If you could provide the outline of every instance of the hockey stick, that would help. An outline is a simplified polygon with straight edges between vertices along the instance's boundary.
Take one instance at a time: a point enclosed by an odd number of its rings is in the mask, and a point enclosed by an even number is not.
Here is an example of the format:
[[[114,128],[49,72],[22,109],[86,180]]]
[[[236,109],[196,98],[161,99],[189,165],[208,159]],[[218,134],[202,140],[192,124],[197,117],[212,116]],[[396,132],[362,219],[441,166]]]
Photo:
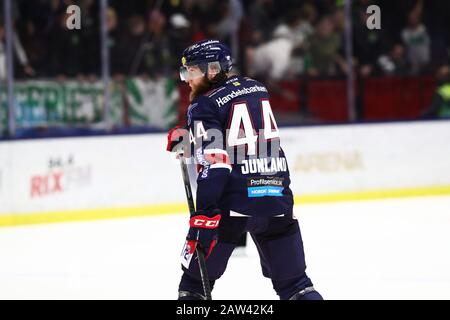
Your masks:
[[[189,177],[186,163],[184,155],[181,151],[177,153],[180,161],[180,162],[185,190],[189,209],[191,215],[195,214],[195,207]],[[207,300],[212,300],[210,284],[206,266],[204,254],[202,250],[201,251],[197,246],[196,250],[200,272],[201,278],[202,283],[206,299]]]

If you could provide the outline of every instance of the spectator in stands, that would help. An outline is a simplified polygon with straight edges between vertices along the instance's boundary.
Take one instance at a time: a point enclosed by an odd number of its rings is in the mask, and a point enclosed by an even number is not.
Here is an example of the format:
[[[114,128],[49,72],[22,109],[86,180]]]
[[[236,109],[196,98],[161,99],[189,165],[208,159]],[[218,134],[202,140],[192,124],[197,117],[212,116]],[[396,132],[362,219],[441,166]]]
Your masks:
[[[371,29],[367,28],[367,20],[369,16],[366,11],[364,7],[356,13],[358,18],[355,22],[354,27],[354,34],[353,38],[354,44],[354,52],[358,65],[358,72],[360,76],[365,77],[372,75],[376,70],[377,60],[383,51],[383,41],[382,34],[383,30]]]
[[[305,60],[305,65],[308,75],[313,76],[335,76],[346,72],[347,67],[345,61],[339,53],[342,45],[341,36],[335,31],[335,27],[333,20],[330,16],[324,16],[319,21],[316,30],[309,40],[309,48]]]
[[[192,8],[190,17],[192,22],[193,36],[191,40],[195,42],[200,41],[207,38],[217,38],[216,28],[217,22],[221,20],[224,14],[224,8],[227,4],[223,1],[213,0],[206,0],[196,1],[194,0]]]
[[[418,73],[424,70],[430,62],[430,38],[428,34],[426,26],[422,22],[422,5],[418,5],[409,12],[407,19],[407,25],[401,33],[402,39],[406,47],[407,55],[408,60],[412,68],[412,73]]]
[[[256,46],[270,40],[272,34],[277,22],[276,17],[276,13],[275,9],[274,0],[254,0],[250,6],[248,12],[248,17],[250,21],[250,24],[252,31],[251,39],[252,45]]]
[[[314,30],[314,25],[318,16],[316,8],[311,4],[310,3],[306,3],[300,8],[301,21],[295,31],[296,32],[298,32],[298,37],[300,37],[306,41],[308,37],[309,37],[313,34]]]
[[[170,16],[169,20],[168,29],[170,39],[171,51],[175,57],[183,56],[182,55],[183,50],[191,43],[192,34],[191,36],[191,22],[186,18],[184,14],[180,13],[175,13]],[[176,77],[178,77],[178,70],[174,65],[174,70],[176,73]]]
[[[278,25],[273,34],[273,38],[269,42],[261,44],[255,48],[248,48],[247,53],[247,58],[249,66],[249,74],[254,77],[263,78],[266,80],[277,80],[289,78],[293,71],[289,69],[291,61],[292,53],[295,47],[299,45],[297,35],[295,31],[300,24],[301,20],[300,11],[293,11],[288,16],[285,23]]]
[[[382,75],[407,75],[410,71],[410,67],[406,58],[405,53],[405,49],[402,44],[396,42],[391,48],[387,55],[382,55],[378,58],[377,65]]]
[[[438,82],[438,86],[435,93],[431,104],[423,114],[423,118],[450,118],[450,66],[444,65],[439,68],[436,74],[436,78]]]
[[[27,55],[24,49],[17,33],[13,30],[13,51],[21,67],[20,74],[26,76],[33,76],[35,73],[34,69],[29,64]],[[0,80],[6,79],[6,55],[5,34],[4,25],[0,18]]]
[[[424,4],[424,11],[423,20],[430,38],[431,45],[430,49],[431,53],[431,61],[430,70],[436,70],[438,67],[449,63],[449,56],[450,32],[450,1],[426,1]]]
[[[224,10],[222,18],[215,27],[215,33],[217,34],[217,38],[225,43],[228,43],[232,53],[234,61],[237,61],[238,53],[239,49],[238,34],[242,18],[244,14],[242,4],[240,0],[229,0],[225,1]]]
[[[49,31],[48,38],[48,46],[49,76],[58,77],[62,79],[68,77],[73,77],[81,75],[82,71],[82,53],[83,49],[81,31],[76,29],[72,30],[67,29],[66,21],[69,16],[65,10],[61,10],[57,18],[52,25]]]
[[[133,69],[132,74],[134,74],[134,70],[137,70],[137,74],[141,75],[144,73],[148,75],[152,78],[171,75],[176,63],[174,54],[173,54],[169,36],[167,32],[167,22],[166,18],[161,11],[154,9],[149,13],[147,22],[146,39],[137,52],[133,66],[139,68]],[[140,60],[141,62],[139,67]]]
[[[299,75],[303,74],[305,70],[304,59],[305,53],[308,47],[308,40],[314,32],[313,24],[317,16],[317,12],[314,6],[307,3],[301,7],[299,11],[300,21],[295,28],[295,25],[292,31],[294,38],[294,48],[291,56],[291,60],[289,68],[294,75]],[[291,11],[291,16],[295,17],[296,13],[296,10]]]
[[[117,13],[115,9],[110,6],[107,11],[106,18],[106,23],[108,35],[108,46],[110,51],[111,73],[114,79],[118,80],[124,77],[124,76],[128,71],[129,64],[127,54],[128,50],[126,38],[126,32],[124,32],[119,29]]]
[[[99,10],[98,5],[98,1],[94,0],[82,0],[80,4],[81,18],[81,25],[82,31],[81,36],[81,40],[84,49],[82,52],[82,71],[90,80],[95,81],[100,74],[101,64],[100,41],[99,43],[100,33],[100,25],[98,17]],[[109,8],[107,18],[110,31],[111,29],[111,17],[115,12],[113,9]],[[117,17],[115,17],[115,23],[117,26]]]
[[[124,71],[125,75],[133,75],[145,73],[144,66],[144,57],[147,53],[148,47],[148,41],[150,37],[149,31],[147,28],[145,19],[141,15],[135,14],[130,16],[127,22],[127,29],[125,34],[121,38],[121,47],[123,47],[124,55],[125,59],[124,63],[126,67]]]
[[[335,31],[343,37],[345,32],[345,13],[344,8],[343,8],[340,6],[334,10],[331,16],[331,17],[333,21]]]
[[[296,74],[295,62],[292,55],[295,49],[303,45],[303,38],[298,38],[296,31],[302,22],[300,10],[292,10],[286,18],[286,22],[279,24],[274,31],[272,40],[262,44],[254,48],[247,48],[247,56],[248,74],[266,83],[267,88],[271,94],[277,94],[289,101],[293,101],[297,99],[296,95],[282,86],[281,81],[295,78]]]

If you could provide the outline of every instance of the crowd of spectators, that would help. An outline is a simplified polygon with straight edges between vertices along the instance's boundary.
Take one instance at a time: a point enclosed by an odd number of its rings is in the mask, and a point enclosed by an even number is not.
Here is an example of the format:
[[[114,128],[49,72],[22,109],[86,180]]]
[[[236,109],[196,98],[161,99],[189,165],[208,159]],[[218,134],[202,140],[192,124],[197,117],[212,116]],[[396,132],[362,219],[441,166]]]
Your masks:
[[[302,77],[332,77],[345,75],[349,67],[344,52],[344,34],[345,24],[344,1],[340,0],[109,0],[107,14],[108,44],[110,51],[112,77],[117,78],[137,75],[147,77],[176,76],[182,50],[191,43],[206,38],[217,38],[227,43],[232,48],[237,70],[252,76],[275,80]],[[400,0],[354,0],[352,9],[353,21],[353,63],[355,72],[362,77],[382,75],[432,73],[442,66],[448,64],[450,36],[450,1]],[[86,77],[94,79],[100,75],[100,53],[99,0],[18,0],[13,2],[15,73],[17,77],[60,78]],[[66,24],[67,17],[66,8],[73,3],[81,8],[81,30],[68,30]],[[367,28],[366,22],[370,15],[365,11],[370,4],[378,4],[381,9],[381,30]],[[2,18],[0,24],[0,78],[4,78],[4,28]]]

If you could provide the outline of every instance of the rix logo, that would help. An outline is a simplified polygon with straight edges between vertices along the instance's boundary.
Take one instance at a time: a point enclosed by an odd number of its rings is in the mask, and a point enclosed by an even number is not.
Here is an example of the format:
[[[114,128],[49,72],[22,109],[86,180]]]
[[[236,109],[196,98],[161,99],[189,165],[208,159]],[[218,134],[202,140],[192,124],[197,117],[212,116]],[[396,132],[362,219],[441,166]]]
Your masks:
[[[31,176],[31,198],[43,196],[44,195],[63,192],[62,183],[61,185],[61,180],[63,176],[63,172],[54,172],[47,175],[41,176]]]
[[[83,166],[64,168],[58,167],[53,163],[50,170],[43,174],[33,174],[30,178],[30,197],[33,198],[48,196],[59,193],[66,192],[74,188],[82,188],[90,185],[91,181],[91,166]]]

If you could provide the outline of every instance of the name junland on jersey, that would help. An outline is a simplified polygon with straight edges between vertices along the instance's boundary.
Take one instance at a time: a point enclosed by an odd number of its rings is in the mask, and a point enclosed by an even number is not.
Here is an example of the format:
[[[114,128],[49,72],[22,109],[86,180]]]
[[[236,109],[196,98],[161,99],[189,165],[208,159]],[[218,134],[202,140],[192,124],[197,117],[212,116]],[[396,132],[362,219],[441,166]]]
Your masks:
[[[254,159],[242,160],[241,167],[242,174],[255,173],[270,173],[274,172],[287,171],[287,166],[285,158],[270,158],[270,163],[266,157],[262,159]]]

